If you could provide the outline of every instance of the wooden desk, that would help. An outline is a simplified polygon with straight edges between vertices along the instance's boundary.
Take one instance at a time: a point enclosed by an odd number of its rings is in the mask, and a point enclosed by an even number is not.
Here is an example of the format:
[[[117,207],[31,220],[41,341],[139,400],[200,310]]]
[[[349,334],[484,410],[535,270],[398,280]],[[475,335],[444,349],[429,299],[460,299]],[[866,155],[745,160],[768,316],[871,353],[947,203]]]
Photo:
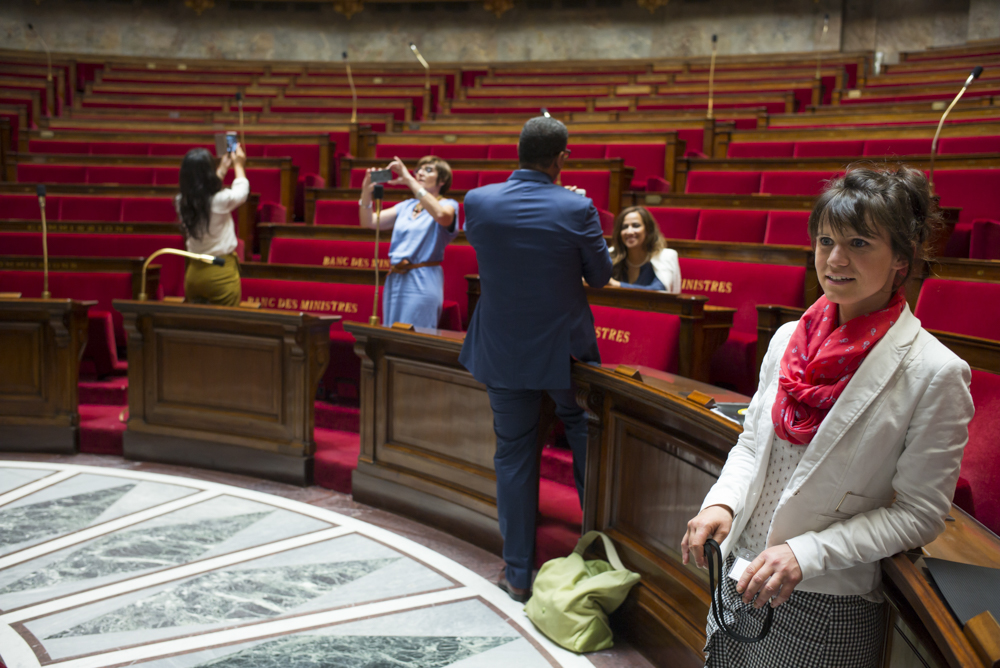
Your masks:
[[[79,421],[78,392],[79,363],[87,342],[88,322],[87,314],[89,307],[97,303],[62,299],[0,299],[0,450],[67,453],[76,453]]]
[[[308,314],[214,306],[115,300],[114,305],[123,315],[128,336],[129,420],[124,439],[124,453],[127,458],[201,467],[257,476],[300,485],[310,484],[312,478],[314,397],[329,359],[329,327],[339,316],[316,316]]]

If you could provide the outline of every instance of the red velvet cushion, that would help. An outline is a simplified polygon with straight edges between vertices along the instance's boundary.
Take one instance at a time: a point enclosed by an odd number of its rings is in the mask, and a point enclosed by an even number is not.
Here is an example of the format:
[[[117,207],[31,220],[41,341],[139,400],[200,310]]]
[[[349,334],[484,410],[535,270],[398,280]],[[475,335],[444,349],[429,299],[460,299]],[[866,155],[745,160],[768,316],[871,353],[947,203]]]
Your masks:
[[[803,141],[795,142],[793,157],[800,158],[843,157],[854,157],[863,155],[865,142],[861,140],[836,140],[832,141]]]
[[[359,225],[357,200],[317,200],[313,224],[320,225],[340,225],[355,226]],[[383,205],[386,209],[396,205],[397,201],[385,201]]]
[[[654,218],[663,235],[669,239],[694,239],[696,235],[700,213],[700,209],[692,209],[661,207],[647,207]]]
[[[307,174],[318,174],[320,170],[320,148],[318,144],[264,144],[263,157],[291,157],[294,165],[298,166],[300,178]]]
[[[808,222],[811,212],[807,211],[768,211],[767,225],[764,237],[764,244],[791,245],[807,246],[812,244],[808,232]]]
[[[508,160],[518,160],[517,144],[504,144],[502,145],[490,145],[488,149],[488,159],[495,160],[501,159]]]
[[[41,220],[39,199],[34,195],[14,195],[0,194],[0,220]],[[48,196],[46,200],[46,208],[47,220],[59,220],[59,197]]]
[[[470,159],[482,160],[488,158],[488,146],[484,144],[447,144],[433,146],[430,153],[445,160]]]
[[[314,265],[337,267],[372,268],[375,242],[314,239],[278,238],[272,240],[267,263]],[[379,247],[380,269],[388,270],[389,265],[388,254],[390,242],[380,242]]]
[[[756,304],[776,304],[795,307],[804,307],[805,267],[695,259],[680,257],[683,293],[708,295],[710,304],[738,308],[734,318],[733,330],[756,334],[757,328]]]
[[[679,353],[678,345],[680,328],[680,317],[675,315],[596,305],[591,307],[594,317],[602,364],[622,364],[641,365],[665,371],[676,373]]]
[[[817,195],[821,192],[827,181],[836,175],[824,172],[771,171],[773,172],[763,172],[761,177],[760,192],[776,195],[790,195],[813,196]]]
[[[154,143],[149,146],[149,155],[156,156],[172,156],[183,157],[189,151],[194,148],[204,148],[214,155],[215,151],[214,143],[210,144],[166,143]]]
[[[663,178],[665,174],[665,160],[666,148],[664,144],[632,143],[607,144],[606,158],[613,158],[620,157],[624,159],[625,166],[634,168],[633,183],[645,185],[648,180],[656,177]],[[578,157],[574,151],[573,158]]]
[[[965,169],[947,170],[935,169],[935,191],[941,197],[940,204],[944,206],[957,206],[962,208],[958,222],[969,223],[978,218],[993,219],[1000,219],[1000,169]]]
[[[367,323],[371,314],[374,286],[365,285],[243,278],[242,283],[242,299],[260,303],[263,308],[290,311],[301,311],[323,315],[339,315],[345,320]],[[342,331],[342,327],[335,325],[330,332]],[[381,302],[378,309],[381,313]]]
[[[567,170],[561,173],[561,183],[565,186],[576,186],[586,190],[586,196],[590,198],[596,208],[605,210],[609,209],[610,172],[606,171]]]
[[[121,198],[115,197],[61,196],[60,220],[71,221],[86,221],[117,222],[121,221]]]
[[[29,141],[29,153],[36,153],[75,154],[88,154],[90,150],[89,142],[58,141],[54,140],[35,140],[33,139]]]
[[[929,155],[931,150],[932,137],[926,138],[916,138],[876,139],[866,141],[863,155],[867,157]]]
[[[167,197],[123,197],[122,202],[122,222],[141,222],[172,223],[179,222],[173,198]]]
[[[86,168],[87,174],[87,184],[153,185],[153,168],[117,166],[91,166]]]
[[[245,173],[250,185],[250,192],[259,193],[261,205],[269,203],[281,204],[281,177],[279,169],[248,168]],[[234,171],[230,170],[224,181],[227,187],[231,184],[235,176]]]
[[[695,171],[687,173],[686,193],[737,194],[752,194],[760,191],[761,172],[745,172],[741,171],[731,172]]]
[[[17,181],[21,183],[57,184],[86,184],[87,168],[83,166],[20,164],[17,167]]]
[[[977,370],[972,370],[971,390],[975,407],[975,415],[969,426],[969,441],[964,452],[961,471],[961,477],[967,480],[971,488],[976,518],[994,532],[1000,533],[1000,486],[1000,375]]]
[[[430,154],[431,146],[419,144],[378,144],[376,147],[376,157],[388,160],[398,157],[405,160],[411,160],[415,161],[422,157]]]
[[[179,176],[180,172],[179,167],[152,167],[154,182],[155,185],[163,185],[178,186],[179,182]]]
[[[995,307],[1000,301],[1000,283],[995,283],[927,278],[922,285],[915,312],[924,327],[928,329],[938,330],[1000,341],[1000,308]],[[989,308],[982,307],[990,304]]]
[[[701,210],[696,237],[697,240],[743,243],[761,243],[764,237],[767,218],[767,212],[754,210]]]
[[[1000,221],[980,219],[972,222],[969,258],[973,259],[992,260],[1000,260]]]
[[[941,155],[952,154],[1000,153],[1000,136],[990,136],[986,137],[947,137],[939,139],[937,152]]]
[[[451,190],[468,190],[478,187],[479,177],[479,172],[471,170],[455,170],[452,174],[452,179]]]
[[[89,142],[89,153],[92,155],[139,155],[144,156],[150,154],[150,144],[146,142]]]
[[[76,272],[65,272],[57,271],[49,273],[49,288],[53,298],[60,299],[95,300],[99,303],[94,308],[112,312],[115,325],[115,336],[118,347],[126,346],[126,341],[121,314],[112,308],[112,299],[132,299],[132,273]],[[43,285],[43,271],[4,271],[0,270],[0,292],[21,292],[24,298],[40,298]]]
[[[479,172],[479,181],[478,186],[480,187],[491,184],[504,182],[509,178],[512,172],[508,170],[483,170]]]
[[[442,266],[444,277],[443,294],[444,300],[457,302],[460,310],[461,320],[463,327],[467,325],[469,319],[468,306],[468,287],[465,276],[479,272],[476,254],[472,246],[451,244],[445,248],[444,258]]]
[[[727,156],[731,158],[771,158],[792,157],[795,146],[795,142],[738,142],[728,144]]]

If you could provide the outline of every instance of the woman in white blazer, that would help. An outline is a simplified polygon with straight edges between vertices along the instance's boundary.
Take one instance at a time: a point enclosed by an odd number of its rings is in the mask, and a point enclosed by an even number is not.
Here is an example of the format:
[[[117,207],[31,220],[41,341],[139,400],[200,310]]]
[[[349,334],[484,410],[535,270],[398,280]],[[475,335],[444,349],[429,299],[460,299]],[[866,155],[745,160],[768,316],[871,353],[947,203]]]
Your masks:
[[[671,294],[679,294],[681,290],[681,275],[677,251],[667,248],[666,241],[649,211],[640,205],[623,209],[615,220],[612,235],[612,245],[609,249],[613,264],[612,277],[608,285],[612,287],[665,291]]]
[[[825,293],[797,322],[783,325],[772,339],[761,368],[759,387],[748,409],[743,431],[698,515],[689,522],[682,544],[683,558],[704,567],[704,544],[709,537],[720,543],[727,575],[738,553],[751,562],[738,580],[722,577],[723,618],[745,636],[759,632],[767,605],[777,608],[769,635],[756,644],[739,643],[718,629],[710,612],[706,648],[707,666],[878,666],[886,619],[880,589],[880,559],[929,543],[944,530],[974,409],[969,389],[970,367],[920,326],[905,303],[902,285],[920,260],[937,222],[923,172],[904,167],[886,171],[855,168],[830,183],[819,198],[809,221],[818,278]]]

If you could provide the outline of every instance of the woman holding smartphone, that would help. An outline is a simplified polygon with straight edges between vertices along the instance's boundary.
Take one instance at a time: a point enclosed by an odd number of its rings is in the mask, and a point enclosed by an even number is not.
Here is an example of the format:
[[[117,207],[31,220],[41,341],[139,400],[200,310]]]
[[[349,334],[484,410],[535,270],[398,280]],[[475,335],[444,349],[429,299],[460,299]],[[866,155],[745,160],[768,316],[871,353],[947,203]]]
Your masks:
[[[359,222],[362,227],[394,230],[389,253],[391,268],[384,285],[382,322],[388,325],[399,322],[430,328],[437,328],[443,304],[443,271],[441,267],[445,246],[458,235],[457,202],[443,197],[450,187],[452,176],[449,164],[436,156],[425,156],[419,160],[412,175],[397,156],[388,167],[396,176],[385,185],[404,185],[412,191],[414,197],[381,212],[379,220],[375,222],[372,208],[373,168],[366,172],[359,204]]]

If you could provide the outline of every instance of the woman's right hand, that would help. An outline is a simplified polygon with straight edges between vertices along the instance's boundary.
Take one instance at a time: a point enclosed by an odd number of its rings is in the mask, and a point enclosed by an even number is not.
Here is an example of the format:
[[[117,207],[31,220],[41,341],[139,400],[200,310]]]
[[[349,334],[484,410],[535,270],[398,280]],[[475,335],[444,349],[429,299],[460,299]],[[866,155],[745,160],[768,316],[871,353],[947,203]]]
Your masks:
[[[685,565],[689,563],[689,558],[692,553],[698,567],[705,569],[704,544],[710,538],[721,544],[732,529],[733,515],[732,510],[726,506],[717,505],[706,508],[687,523],[687,531],[681,543],[682,559]]]

